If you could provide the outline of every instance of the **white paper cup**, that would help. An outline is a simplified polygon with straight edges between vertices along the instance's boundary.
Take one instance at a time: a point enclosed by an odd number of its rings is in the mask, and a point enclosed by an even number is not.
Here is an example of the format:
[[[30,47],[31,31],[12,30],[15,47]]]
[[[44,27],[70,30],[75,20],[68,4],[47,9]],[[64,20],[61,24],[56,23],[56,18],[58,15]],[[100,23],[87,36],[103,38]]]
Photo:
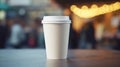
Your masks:
[[[66,59],[67,57],[68,45],[69,37],[69,33],[70,25],[71,21],[70,21],[68,16],[44,16],[43,21],[42,19],[44,33],[45,37],[46,51],[47,59]]]

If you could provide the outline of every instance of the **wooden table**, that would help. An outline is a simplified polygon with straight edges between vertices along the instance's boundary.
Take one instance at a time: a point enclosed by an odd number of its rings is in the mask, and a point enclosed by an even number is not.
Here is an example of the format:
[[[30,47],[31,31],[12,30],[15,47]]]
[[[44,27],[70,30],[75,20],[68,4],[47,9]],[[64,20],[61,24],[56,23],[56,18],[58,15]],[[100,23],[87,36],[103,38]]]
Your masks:
[[[0,67],[120,67],[120,51],[110,50],[69,50],[68,55],[68,59],[66,60],[46,60],[45,50],[43,49],[1,49],[0,52]]]

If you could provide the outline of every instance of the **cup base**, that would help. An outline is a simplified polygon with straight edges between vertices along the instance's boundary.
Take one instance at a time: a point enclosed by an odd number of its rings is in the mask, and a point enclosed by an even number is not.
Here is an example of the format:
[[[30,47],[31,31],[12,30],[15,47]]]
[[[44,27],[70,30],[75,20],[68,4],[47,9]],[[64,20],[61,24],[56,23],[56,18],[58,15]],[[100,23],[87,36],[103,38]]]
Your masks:
[[[64,60],[68,58],[66,57],[47,57],[47,59],[51,59],[55,60],[59,59],[60,60]]]

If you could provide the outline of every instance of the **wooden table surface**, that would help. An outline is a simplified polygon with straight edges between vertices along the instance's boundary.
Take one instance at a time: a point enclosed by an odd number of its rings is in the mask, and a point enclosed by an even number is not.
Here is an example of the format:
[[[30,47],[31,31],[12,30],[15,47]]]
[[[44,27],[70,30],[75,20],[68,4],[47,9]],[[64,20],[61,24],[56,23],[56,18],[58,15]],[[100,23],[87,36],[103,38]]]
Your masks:
[[[69,50],[68,55],[68,59],[66,60],[46,60],[46,56],[45,51],[44,49],[0,49],[0,67],[120,67],[120,51],[110,50]]]

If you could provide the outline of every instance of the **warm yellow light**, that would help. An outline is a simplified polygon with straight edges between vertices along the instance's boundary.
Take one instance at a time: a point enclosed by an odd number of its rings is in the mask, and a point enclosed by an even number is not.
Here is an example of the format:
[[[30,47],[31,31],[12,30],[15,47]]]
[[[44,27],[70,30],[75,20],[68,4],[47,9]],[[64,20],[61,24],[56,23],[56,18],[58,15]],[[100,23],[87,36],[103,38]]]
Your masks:
[[[98,6],[95,4],[93,4],[90,9],[91,15],[93,15],[92,12],[94,12],[94,17],[96,14],[97,16],[99,11],[98,10]]]
[[[105,4],[103,6],[99,7],[95,4],[92,5],[91,8],[89,8],[85,5],[80,8],[75,5],[72,5],[70,9],[71,9],[72,12],[82,18],[90,18],[103,14],[107,13],[118,10],[120,9],[120,2],[117,2],[109,5]]]
[[[90,7],[93,8],[97,8],[99,7],[95,4],[94,4]]]
[[[84,5],[84,6],[81,7],[81,9],[88,9],[88,7]]]
[[[76,5],[72,5],[70,9],[73,10],[74,10],[75,7],[76,9]]]

